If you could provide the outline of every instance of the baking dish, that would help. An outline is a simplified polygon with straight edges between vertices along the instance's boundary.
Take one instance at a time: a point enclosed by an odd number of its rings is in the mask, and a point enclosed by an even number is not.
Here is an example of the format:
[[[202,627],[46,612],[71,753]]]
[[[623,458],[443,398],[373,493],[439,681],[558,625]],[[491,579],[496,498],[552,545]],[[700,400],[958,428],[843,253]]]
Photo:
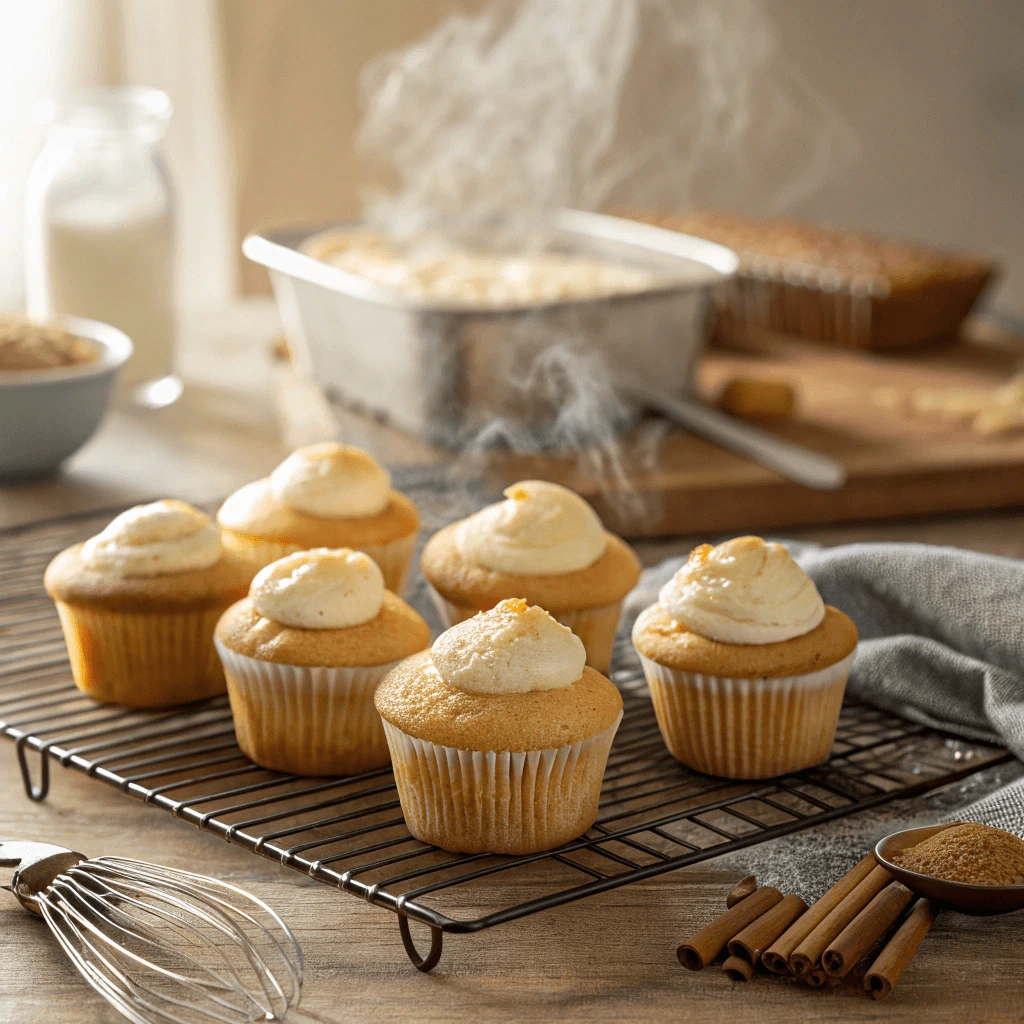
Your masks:
[[[470,303],[415,297],[377,284],[302,253],[303,242],[327,228],[278,230],[248,235],[242,251],[250,259],[268,268],[282,320],[299,362],[316,377],[332,397],[383,417],[396,426],[432,442],[454,447],[495,419],[532,426],[551,413],[551,390],[538,374],[574,374],[583,366],[574,360],[600,358],[614,377],[617,368],[663,392],[683,394],[690,392],[694,365],[713,327],[713,294],[737,271],[737,256],[722,246],[661,228],[601,214],[566,209],[557,216],[555,248],[650,270],[653,284],[646,290],[587,300],[564,300],[532,305],[475,306]],[[565,358],[549,358],[554,346]]]

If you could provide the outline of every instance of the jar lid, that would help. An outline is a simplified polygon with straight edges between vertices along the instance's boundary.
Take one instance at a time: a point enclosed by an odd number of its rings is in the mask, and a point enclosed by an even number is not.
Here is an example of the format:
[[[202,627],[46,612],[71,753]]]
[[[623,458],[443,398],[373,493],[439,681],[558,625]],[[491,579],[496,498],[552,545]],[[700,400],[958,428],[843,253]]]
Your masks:
[[[68,131],[101,137],[130,134],[144,141],[155,142],[162,137],[173,112],[173,105],[167,93],[154,87],[133,85],[101,86],[75,91],[63,97],[48,102],[45,117],[54,132]]]

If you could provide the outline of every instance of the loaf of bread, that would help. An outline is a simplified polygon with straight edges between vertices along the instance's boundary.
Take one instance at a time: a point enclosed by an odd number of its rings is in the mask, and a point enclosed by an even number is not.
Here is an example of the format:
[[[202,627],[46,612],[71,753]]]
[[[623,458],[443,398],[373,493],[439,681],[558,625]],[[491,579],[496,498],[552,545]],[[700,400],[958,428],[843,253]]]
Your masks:
[[[903,348],[953,336],[996,271],[993,261],[961,253],[941,252],[888,239],[866,232],[833,229],[788,219],[764,219],[723,212],[705,211],[680,216],[642,215],[636,219],[713,241],[734,250],[740,258],[740,272],[725,293],[722,312],[722,327],[757,327],[818,341],[879,350]]]

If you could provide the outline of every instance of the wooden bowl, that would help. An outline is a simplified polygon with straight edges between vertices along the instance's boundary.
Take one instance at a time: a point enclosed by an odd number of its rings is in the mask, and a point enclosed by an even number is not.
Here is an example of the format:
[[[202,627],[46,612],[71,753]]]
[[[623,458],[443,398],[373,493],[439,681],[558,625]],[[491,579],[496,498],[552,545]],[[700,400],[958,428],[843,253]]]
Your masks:
[[[918,873],[892,863],[890,859],[892,855],[919,844],[931,836],[958,823],[950,823],[901,831],[882,839],[875,847],[875,857],[898,881],[919,895],[927,898],[935,903],[966,914],[977,915],[993,915],[1011,912],[1024,908],[1024,885],[1003,886],[975,885],[949,881]]]

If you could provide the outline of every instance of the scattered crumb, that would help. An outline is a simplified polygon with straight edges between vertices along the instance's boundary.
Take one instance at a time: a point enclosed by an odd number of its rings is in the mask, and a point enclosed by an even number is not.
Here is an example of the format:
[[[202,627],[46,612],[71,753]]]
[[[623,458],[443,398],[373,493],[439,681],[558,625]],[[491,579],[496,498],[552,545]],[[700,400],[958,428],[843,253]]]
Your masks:
[[[291,347],[287,338],[284,334],[280,334],[273,339],[270,346],[270,353],[271,359],[275,362],[289,363],[293,362],[293,356]]]
[[[992,436],[1024,428],[1024,373],[1020,373],[1000,387],[987,389],[972,388],[952,389],[917,388],[911,390],[889,387],[876,389],[872,396],[875,406],[894,412],[935,417],[954,423],[968,424],[975,433],[984,436]]]
[[[792,415],[796,403],[794,390],[787,382],[745,377],[734,377],[726,384],[719,397],[718,404],[723,411],[742,417],[759,418],[787,418]]]
[[[903,412],[907,411],[911,405],[908,393],[903,389],[895,387],[883,387],[875,390],[872,395],[873,403],[878,407],[892,411]]]

